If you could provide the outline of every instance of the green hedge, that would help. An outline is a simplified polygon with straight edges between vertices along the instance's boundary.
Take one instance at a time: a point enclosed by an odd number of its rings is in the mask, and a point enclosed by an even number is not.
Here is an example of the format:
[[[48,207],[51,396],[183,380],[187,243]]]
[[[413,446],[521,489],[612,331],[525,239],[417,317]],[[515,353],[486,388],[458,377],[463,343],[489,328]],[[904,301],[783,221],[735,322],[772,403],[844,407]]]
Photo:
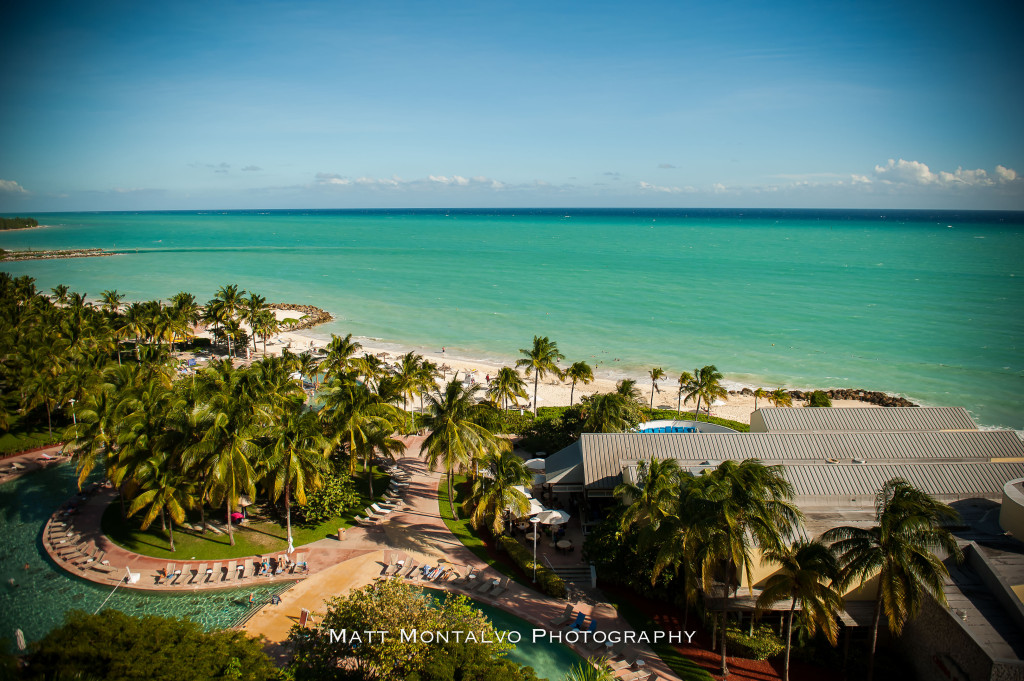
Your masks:
[[[537,579],[541,589],[544,593],[557,598],[565,598],[567,594],[566,584],[556,573],[543,565],[537,563],[536,570]],[[528,573],[532,573],[534,569],[534,563],[532,553],[515,540],[509,537],[501,537],[498,543],[500,548],[504,550],[518,566]]]
[[[738,628],[730,627],[727,631],[727,639],[731,654],[744,658],[758,660],[765,660],[784,651],[785,647],[783,642],[770,626],[762,624],[756,627],[752,636],[742,632]]]

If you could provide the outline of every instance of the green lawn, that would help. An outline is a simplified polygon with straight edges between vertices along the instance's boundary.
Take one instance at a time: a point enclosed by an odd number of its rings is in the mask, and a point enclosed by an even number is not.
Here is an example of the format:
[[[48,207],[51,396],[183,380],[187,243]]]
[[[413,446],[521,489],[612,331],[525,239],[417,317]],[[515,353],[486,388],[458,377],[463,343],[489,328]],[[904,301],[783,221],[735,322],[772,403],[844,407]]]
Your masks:
[[[24,431],[16,425],[12,425],[12,430],[0,435],[0,453],[4,454],[22,451],[60,442],[64,428],[55,426],[51,436],[45,424],[39,425],[33,425]]]
[[[204,534],[176,526],[174,532],[176,552],[170,553],[167,533],[161,529],[159,518],[144,532],[140,527],[143,511],[128,519],[121,518],[120,504],[116,502],[108,507],[102,519],[103,532],[118,545],[130,551],[151,557],[181,560],[217,560],[237,558],[286,550],[287,536],[283,522],[250,520],[243,525],[235,527],[235,545],[231,546],[227,535],[208,531]],[[353,526],[355,515],[360,515],[364,507],[381,498],[389,483],[391,477],[376,469],[374,477],[375,500],[367,496],[367,473],[360,472],[353,476],[361,498],[358,506],[342,516],[314,526],[297,524],[293,513],[292,530],[293,542],[296,547],[321,539],[336,536],[339,528]],[[207,517],[221,519],[224,509],[207,510]],[[190,523],[199,524],[199,513],[193,511],[187,516]]]

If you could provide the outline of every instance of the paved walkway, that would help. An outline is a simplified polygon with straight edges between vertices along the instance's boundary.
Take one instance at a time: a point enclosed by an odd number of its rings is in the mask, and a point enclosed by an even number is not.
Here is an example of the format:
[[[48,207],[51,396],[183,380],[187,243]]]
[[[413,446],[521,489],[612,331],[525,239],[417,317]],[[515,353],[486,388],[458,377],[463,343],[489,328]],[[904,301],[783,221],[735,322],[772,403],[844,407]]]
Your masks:
[[[405,456],[397,463],[410,474],[406,503],[390,514],[387,521],[378,527],[349,529],[345,541],[322,540],[309,545],[310,557],[325,558],[343,544],[354,555],[341,563],[320,571],[282,595],[281,604],[266,606],[242,627],[251,634],[264,636],[272,643],[282,643],[293,624],[297,624],[303,608],[313,613],[314,622],[319,620],[316,613],[323,610],[324,601],[370,583],[380,577],[392,558],[404,558],[421,564],[454,566],[462,575],[471,567],[481,574],[475,584],[503,577],[466,548],[449,531],[438,514],[438,486],[441,474],[429,472],[418,454],[421,438],[408,438]],[[474,598],[505,610],[529,622],[535,627],[565,633],[565,629],[553,629],[549,623],[563,614],[568,602],[549,597],[515,582],[510,582],[508,591],[496,600],[472,594]],[[581,601],[573,604],[574,611],[586,613],[588,623],[593,616],[602,631],[633,631],[610,604],[603,602],[585,603]],[[641,644],[626,645],[625,658],[631,661],[639,657],[645,661],[644,669],[667,681],[678,679],[650,648]],[[409,582],[460,592],[452,582],[421,582],[413,577]],[[594,655],[581,644],[569,646],[585,658]]]

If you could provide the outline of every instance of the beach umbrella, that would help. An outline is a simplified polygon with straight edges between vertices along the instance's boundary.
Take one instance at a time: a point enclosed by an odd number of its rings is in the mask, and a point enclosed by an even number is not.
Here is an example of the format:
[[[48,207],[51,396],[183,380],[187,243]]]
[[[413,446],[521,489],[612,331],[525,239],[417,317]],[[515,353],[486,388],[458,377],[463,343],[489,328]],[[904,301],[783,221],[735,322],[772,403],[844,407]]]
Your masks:
[[[567,523],[571,516],[565,511],[549,509],[541,513],[536,516],[540,523],[548,525],[554,525]]]
[[[528,499],[533,498],[531,493],[525,486],[517,485],[512,487],[521,493]]]
[[[536,458],[526,460],[524,464],[527,469],[533,472],[545,472],[546,463],[544,459]]]
[[[26,643],[24,635],[22,630],[19,627],[15,632],[15,637],[17,646],[20,651],[26,651]]]

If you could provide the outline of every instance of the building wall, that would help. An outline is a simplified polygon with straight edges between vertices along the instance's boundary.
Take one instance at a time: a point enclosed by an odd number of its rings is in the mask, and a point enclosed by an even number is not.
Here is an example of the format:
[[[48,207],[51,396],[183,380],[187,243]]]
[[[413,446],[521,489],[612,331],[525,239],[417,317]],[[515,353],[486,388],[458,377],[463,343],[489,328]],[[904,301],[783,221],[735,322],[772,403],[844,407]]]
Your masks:
[[[911,663],[919,681],[992,681],[993,664],[988,655],[957,621],[952,613],[932,598],[926,596],[918,616],[906,625],[897,643],[901,651]]]
[[[999,520],[1000,526],[1019,540],[1024,541],[1024,494],[1021,490],[1021,484],[1024,479],[1015,479],[1006,483],[1003,488]]]

